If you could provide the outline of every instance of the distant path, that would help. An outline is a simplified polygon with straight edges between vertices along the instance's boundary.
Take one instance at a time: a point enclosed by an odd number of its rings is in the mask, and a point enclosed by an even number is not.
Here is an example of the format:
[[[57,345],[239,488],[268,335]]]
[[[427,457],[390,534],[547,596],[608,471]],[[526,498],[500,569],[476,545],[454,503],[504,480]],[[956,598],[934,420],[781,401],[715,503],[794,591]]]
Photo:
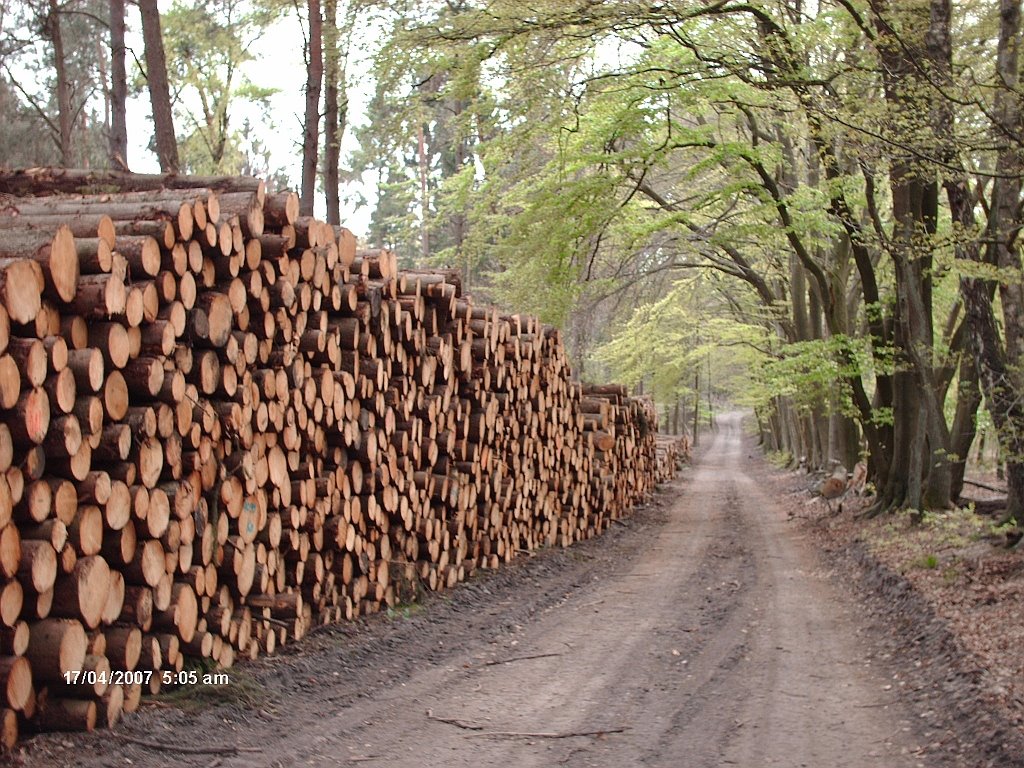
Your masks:
[[[410,619],[374,624],[354,634],[350,650],[337,642],[296,660],[268,660],[261,673],[276,700],[265,711],[222,720],[214,711],[184,718],[189,743],[236,743],[266,750],[214,759],[217,766],[369,765],[470,767],[497,766],[666,766],[692,768],[727,766],[900,767],[919,765],[911,717],[900,707],[884,673],[870,663],[868,642],[860,637],[854,601],[836,590],[820,573],[815,554],[786,519],[786,511],[751,471],[738,414],[720,417],[718,433],[664,509],[639,513],[625,531],[616,526],[600,541],[533,559],[520,573],[456,590],[451,598]],[[150,765],[210,765],[212,761],[121,746]],[[157,713],[129,727],[132,733],[162,739],[179,715]],[[297,689],[289,676],[309,675],[317,684]],[[92,737],[107,753],[115,739]],[[97,754],[95,765],[113,765],[110,755]]]

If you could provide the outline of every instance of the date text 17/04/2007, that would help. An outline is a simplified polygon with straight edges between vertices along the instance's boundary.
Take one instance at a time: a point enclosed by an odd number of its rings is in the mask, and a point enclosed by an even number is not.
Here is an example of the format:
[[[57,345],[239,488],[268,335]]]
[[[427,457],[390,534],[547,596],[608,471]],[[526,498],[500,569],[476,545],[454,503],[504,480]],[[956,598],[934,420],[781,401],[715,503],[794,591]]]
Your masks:
[[[163,670],[159,672],[148,670],[123,671],[119,670],[92,670],[68,671],[64,673],[65,682],[70,685],[113,685],[122,684],[127,685],[140,684],[149,685],[154,674],[158,674],[163,685],[174,686],[197,685],[221,686],[230,684],[229,675],[225,672],[201,672],[197,669],[177,671],[173,670]]]

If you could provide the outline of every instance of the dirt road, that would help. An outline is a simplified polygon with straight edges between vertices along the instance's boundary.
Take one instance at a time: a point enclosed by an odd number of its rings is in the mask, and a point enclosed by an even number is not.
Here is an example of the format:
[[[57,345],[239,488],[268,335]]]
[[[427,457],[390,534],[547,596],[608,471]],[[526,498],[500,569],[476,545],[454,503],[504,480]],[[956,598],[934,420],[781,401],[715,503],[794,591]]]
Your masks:
[[[256,664],[253,678],[267,696],[250,709],[231,704],[195,713],[158,710],[130,719],[120,731],[128,737],[201,750],[204,745],[240,745],[245,752],[224,754],[160,751],[110,736],[52,738],[29,750],[27,765],[73,758],[78,765],[144,765],[297,766],[301,765],[464,766],[762,766],[899,767],[925,764],[916,754],[922,737],[858,624],[857,605],[824,575],[818,557],[765,487],[758,460],[749,460],[737,414],[722,419],[714,443],[659,507],[647,509],[599,539],[562,552],[547,553],[459,589],[419,614],[321,634],[289,655]]]

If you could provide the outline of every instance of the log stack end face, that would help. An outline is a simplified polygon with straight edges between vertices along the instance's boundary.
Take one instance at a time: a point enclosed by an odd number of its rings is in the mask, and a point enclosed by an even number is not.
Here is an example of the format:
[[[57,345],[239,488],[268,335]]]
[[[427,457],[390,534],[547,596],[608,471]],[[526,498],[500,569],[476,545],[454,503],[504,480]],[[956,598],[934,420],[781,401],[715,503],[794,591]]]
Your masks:
[[[180,671],[191,656],[223,668],[300,638],[314,625],[351,618],[459,583],[480,568],[493,568],[539,546],[565,546],[603,531],[673,472],[681,448],[655,440],[654,406],[617,387],[576,385],[559,334],[533,319],[473,303],[456,272],[399,270],[393,252],[360,249],[351,231],[300,216],[294,193],[267,194],[259,180],[33,169],[0,173],[0,192],[13,196],[0,216],[0,677],[6,699],[1,743],[12,744],[19,730],[109,726],[137,707],[142,690],[158,692],[163,670]],[[109,682],[115,671],[139,673]]]

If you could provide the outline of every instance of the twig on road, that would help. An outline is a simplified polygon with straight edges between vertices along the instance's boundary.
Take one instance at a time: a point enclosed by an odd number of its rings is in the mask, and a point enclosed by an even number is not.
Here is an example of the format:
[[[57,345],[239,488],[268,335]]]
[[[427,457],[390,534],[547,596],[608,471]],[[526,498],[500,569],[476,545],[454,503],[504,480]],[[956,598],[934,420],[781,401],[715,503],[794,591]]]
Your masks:
[[[507,731],[491,731],[482,726],[451,718],[446,718],[433,715],[432,711],[427,710],[426,715],[428,719],[452,725],[461,729],[473,731],[480,736],[496,737],[564,739],[577,737],[596,736],[602,736],[606,734],[621,733],[630,729],[626,727],[607,728],[591,731],[553,732]]]
[[[212,747],[189,747],[177,744],[171,744],[140,739],[121,733],[114,732],[115,736],[126,742],[154,750],[184,754],[202,755],[206,754],[215,755],[230,755],[240,753],[261,753],[264,749],[238,746]]]
[[[508,659],[488,661],[483,663],[483,666],[492,666],[512,663],[521,661],[554,657],[559,657],[563,655],[562,653],[545,653],[539,654],[514,657]]]

